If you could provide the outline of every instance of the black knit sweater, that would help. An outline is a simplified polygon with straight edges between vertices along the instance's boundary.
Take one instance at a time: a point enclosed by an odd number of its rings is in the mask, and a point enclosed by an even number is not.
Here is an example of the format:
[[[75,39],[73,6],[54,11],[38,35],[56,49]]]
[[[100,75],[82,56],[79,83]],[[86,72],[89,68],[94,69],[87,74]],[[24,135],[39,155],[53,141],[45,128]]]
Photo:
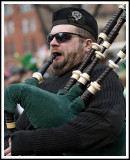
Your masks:
[[[12,155],[60,155],[67,152],[86,152],[95,150],[111,144],[116,140],[118,136],[121,132],[124,122],[125,118],[125,101],[123,95],[123,88],[120,82],[116,73],[112,71],[102,84],[101,86],[101,90],[96,93],[86,104],[86,110],[80,113],[78,117],[74,120],[70,120],[61,126],[56,128],[35,130],[32,125],[31,125],[25,112],[21,115],[17,121],[16,126],[19,131],[15,132],[12,136]],[[57,93],[59,89],[63,88],[72,74],[72,70],[64,75],[55,77],[47,80],[41,83],[40,86],[41,88],[50,92]],[[101,65],[97,65],[93,72],[91,76],[91,81],[95,80],[102,74],[106,67]],[[79,67],[73,68],[75,69]]]

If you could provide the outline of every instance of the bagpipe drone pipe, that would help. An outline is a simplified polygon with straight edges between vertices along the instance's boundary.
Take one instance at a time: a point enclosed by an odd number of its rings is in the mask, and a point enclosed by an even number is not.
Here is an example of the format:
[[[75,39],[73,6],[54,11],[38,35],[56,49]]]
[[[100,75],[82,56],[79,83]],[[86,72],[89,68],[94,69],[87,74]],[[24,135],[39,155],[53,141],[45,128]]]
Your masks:
[[[28,79],[23,83],[16,84],[12,84],[5,89],[4,94],[4,105],[5,117],[8,131],[9,130],[13,132],[15,128],[14,115],[18,102],[22,106],[27,114],[32,125],[37,129],[42,128],[47,128],[56,127],[62,124],[71,119],[76,118],[79,113],[85,109],[85,104],[84,106],[85,98],[83,88],[89,80],[90,75],[93,69],[98,62],[100,58],[103,58],[103,54],[106,49],[108,49],[118,35],[119,31],[125,22],[126,21],[125,16],[125,9],[124,5],[120,5],[119,8],[112,18],[110,19],[108,23],[100,34],[99,37],[98,42],[92,44],[92,48],[90,52],[85,60],[81,65],[78,71],[74,71],[74,75],[71,77],[78,83],[73,83],[69,89],[65,85],[65,88],[61,90],[56,94],[51,93],[46,91],[39,88],[39,81],[41,81],[43,75],[56,56],[57,55],[53,55],[45,64],[39,71],[33,74],[32,78]],[[90,59],[93,55],[95,57],[93,61],[91,65],[87,68],[86,65]],[[103,41],[104,41],[102,50],[100,51],[96,51],[102,48],[98,45]],[[116,24],[118,19],[122,13],[123,11],[123,15],[117,25]],[[85,67],[87,71],[82,74],[81,72]],[[110,61],[111,65],[110,65],[113,70],[113,61]],[[122,58],[119,54],[120,60]],[[96,89],[98,85],[96,85],[95,87]],[[69,84],[70,87],[70,81]],[[123,51],[124,53],[124,48]],[[78,79],[77,77],[78,74]]]

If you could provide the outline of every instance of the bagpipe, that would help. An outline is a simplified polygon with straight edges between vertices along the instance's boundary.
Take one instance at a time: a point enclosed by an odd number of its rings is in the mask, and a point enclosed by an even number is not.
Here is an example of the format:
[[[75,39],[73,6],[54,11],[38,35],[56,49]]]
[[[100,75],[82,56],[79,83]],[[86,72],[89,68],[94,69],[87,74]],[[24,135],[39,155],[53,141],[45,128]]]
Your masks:
[[[57,127],[65,123],[69,120],[75,119],[82,111],[86,109],[85,104],[92,95],[96,94],[96,92],[100,90],[100,87],[102,83],[112,70],[118,68],[117,64],[120,60],[125,58],[126,52],[126,46],[123,47],[119,52],[115,61],[109,60],[109,65],[107,68],[97,80],[93,82],[90,82],[90,76],[94,68],[101,58],[106,58],[103,54],[111,45],[118,35],[121,28],[126,21],[125,12],[125,5],[120,5],[118,9],[111,19],[109,20],[107,24],[99,35],[97,43],[92,43],[92,47],[88,55],[84,61],[81,65],[78,70],[72,72],[72,75],[67,83],[63,89],[59,90],[57,94],[52,93],[39,88],[39,83],[42,79],[43,75],[46,71],[48,67],[52,64],[54,59],[56,58],[57,54],[53,55],[43,66],[40,70],[32,75],[32,78],[26,79],[24,83],[12,84],[7,87],[4,92],[4,111],[7,128],[10,133],[15,132],[15,121],[14,116],[16,109],[18,103],[23,107],[31,123],[36,129]],[[84,92],[84,87],[90,84],[88,88]],[[92,64],[88,65],[92,57],[93,59]],[[102,48],[100,45],[102,42]],[[120,19],[118,23],[119,16]]]

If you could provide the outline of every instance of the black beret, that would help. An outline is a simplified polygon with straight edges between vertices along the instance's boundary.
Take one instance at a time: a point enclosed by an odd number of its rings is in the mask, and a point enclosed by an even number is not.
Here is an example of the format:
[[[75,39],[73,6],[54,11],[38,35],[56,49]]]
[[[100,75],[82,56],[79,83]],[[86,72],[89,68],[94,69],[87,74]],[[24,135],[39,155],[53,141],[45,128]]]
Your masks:
[[[63,24],[70,24],[76,26],[77,26],[86,30],[90,32],[95,38],[97,41],[98,33],[98,26],[96,21],[94,17],[89,13],[85,10],[83,9],[72,7],[66,7],[68,8],[63,8],[58,10],[54,12],[53,11],[52,23],[52,27],[56,25]]]

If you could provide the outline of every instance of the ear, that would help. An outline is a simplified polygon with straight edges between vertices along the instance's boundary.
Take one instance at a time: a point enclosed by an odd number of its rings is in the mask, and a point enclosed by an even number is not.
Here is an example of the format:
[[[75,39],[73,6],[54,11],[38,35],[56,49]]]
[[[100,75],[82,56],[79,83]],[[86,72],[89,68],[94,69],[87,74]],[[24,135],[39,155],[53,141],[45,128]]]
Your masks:
[[[85,42],[85,52],[89,53],[88,52],[90,51],[92,42],[93,42],[92,39],[86,39]]]

